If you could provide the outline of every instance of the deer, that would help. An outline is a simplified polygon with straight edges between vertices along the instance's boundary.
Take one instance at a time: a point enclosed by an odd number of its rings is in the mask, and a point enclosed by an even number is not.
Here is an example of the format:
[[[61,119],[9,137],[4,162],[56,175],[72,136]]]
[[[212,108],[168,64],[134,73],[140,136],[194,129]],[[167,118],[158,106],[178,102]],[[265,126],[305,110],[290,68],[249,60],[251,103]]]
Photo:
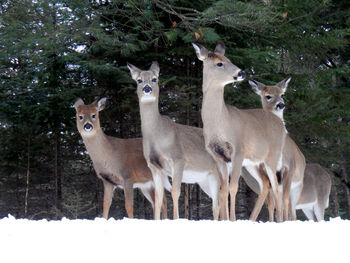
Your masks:
[[[148,166],[152,172],[154,183],[155,181],[155,218],[159,220],[159,215],[160,201],[162,200],[165,177],[172,177],[172,188],[171,192],[173,203],[173,219],[178,219],[179,215],[178,200],[180,195],[181,183],[197,183],[200,187],[212,200],[212,206],[213,218],[217,220],[220,212],[219,201],[219,197],[221,181],[219,172],[215,162],[205,149],[204,142],[203,132],[201,128],[184,125],[175,122],[167,116],[159,113],[159,76],[160,70],[158,62],[154,61],[148,70],[142,70],[129,63],[127,64],[132,78],[137,83],[137,92],[139,103],[143,144],[143,150]]]
[[[245,78],[245,72],[231,62],[225,55],[225,45],[220,41],[213,52],[198,43],[192,43],[198,59],[203,62],[203,78],[202,89],[203,93],[201,117],[202,117],[205,146],[207,150],[214,159],[219,167],[226,163],[226,169],[220,169],[223,182],[221,190],[225,196],[221,205],[226,207],[225,211],[228,211],[228,191],[230,194],[230,220],[236,220],[235,209],[235,201],[238,188],[238,181],[240,177],[242,167],[247,168],[257,181],[262,185],[260,175],[263,171],[270,181],[276,204],[276,213],[278,222],[282,222],[282,208],[279,199],[279,191],[276,172],[281,169],[282,159],[282,150],[286,136],[286,132],[283,124],[280,118],[270,112],[260,109],[242,109],[226,104],[224,100],[224,92],[225,86],[241,81]],[[253,211],[260,211],[264,201],[263,196],[259,196]],[[224,216],[228,219],[228,213]]]
[[[282,161],[282,170],[278,172],[281,177],[281,191],[280,189],[283,206],[283,220],[288,220],[289,216],[289,211],[291,211],[291,216],[293,220],[296,220],[296,205],[300,197],[303,187],[303,181],[306,162],[305,163],[305,158],[299,148],[289,135],[287,133],[282,153],[283,158]],[[284,124],[283,114],[285,107],[284,99],[283,98],[289,84],[291,77],[285,79],[274,85],[269,86],[254,80],[249,80],[249,83],[255,93],[260,96],[263,109],[272,113],[278,117]],[[273,219],[273,206],[270,199],[269,202],[269,218],[271,222]]]
[[[79,98],[74,102],[74,107],[76,111],[76,120],[77,128],[82,138],[89,155],[98,178],[102,180],[104,188],[103,209],[103,218],[108,219],[109,212],[113,196],[113,193],[116,187],[124,189],[125,207],[129,218],[133,218],[133,188],[139,188],[143,194],[154,208],[154,190],[155,186],[153,181],[151,172],[148,167],[143,154],[142,138],[123,139],[106,135],[103,131],[100,125],[99,112],[105,108],[107,98],[99,99],[90,104],[85,105],[83,99]],[[165,194],[162,204],[162,214],[163,218],[167,218],[167,202]],[[165,181],[165,187],[170,190],[170,183]]]
[[[320,221],[324,220],[325,209],[328,208],[329,202],[329,197],[331,189],[332,181],[330,176],[328,172],[321,166],[317,163],[308,163],[305,168],[303,189],[300,197],[296,205],[296,209],[301,209],[307,218],[310,220],[321,222]]]

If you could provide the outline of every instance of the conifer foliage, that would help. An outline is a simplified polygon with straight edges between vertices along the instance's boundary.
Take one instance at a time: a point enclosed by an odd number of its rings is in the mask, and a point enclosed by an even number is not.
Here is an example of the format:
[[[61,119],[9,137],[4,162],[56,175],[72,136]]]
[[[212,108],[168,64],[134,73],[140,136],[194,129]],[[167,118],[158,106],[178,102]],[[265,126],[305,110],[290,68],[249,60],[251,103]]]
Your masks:
[[[235,64],[246,71],[249,78],[268,84],[276,83],[287,76],[293,77],[286,95],[285,119],[288,131],[302,150],[308,162],[318,162],[331,173],[334,185],[328,216],[350,217],[350,45],[350,5],[348,1],[294,0],[270,1],[205,0],[195,1],[171,0],[164,1],[108,0],[73,0],[69,1],[47,0],[38,1],[32,0],[13,1],[5,0],[0,5],[0,216],[11,214],[18,217],[39,218],[57,218],[61,217],[92,218],[101,214],[102,184],[96,177],[75,125],[75,115],[72,106],[77,96],[91,102],[102,95],[108,97],[109,105],[101,115],[101,124],[107,134],[124,138],[141,136],[139,110],[135,87],[126,67],[127,61],[145,70],[155,61],[160,64],[160,111],[180,123],[201,127],[200,111],[202,97],[201,82],[202,66],[196,58],[191,42],[197,42],[213,48],[218,40],[225,42],[227,55]],[[243,108],[261,108],[259,100],[245,80],[238,85],[226,87],[225,99],[227,103]],[[197,187],[190,187],[187,191],[191,197],[187,213],[194,219],[211,217],[210,203]],[[248,217],[255,197],[243,184],[239,193],[240,204],[238,213],[242,219]],[[135,191],[135,217],[152,218],[152,209],[139,192]],[[110,215],[118,218],[126,216],[121,191],[116,191]]]

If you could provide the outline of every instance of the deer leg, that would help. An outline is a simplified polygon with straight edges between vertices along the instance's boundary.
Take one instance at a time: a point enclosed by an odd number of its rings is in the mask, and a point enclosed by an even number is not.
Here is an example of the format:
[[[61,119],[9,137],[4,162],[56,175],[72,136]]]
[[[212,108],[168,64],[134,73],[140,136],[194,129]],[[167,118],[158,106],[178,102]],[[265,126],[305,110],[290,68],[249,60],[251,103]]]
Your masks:
[[[164,187],[162,177],[163,176],[161,172],[155,167],[151,164],[149,164],[149,167],[152,173],[152,176],[155,188],[154,189],[155,194],[154,195],[154,218],[155,220],[159,220],[160,218],[161,209],[164,192]]]
[[[174,163],[172,181],[172,193],[171,191],[173,202],[173,219],[178,219],[179,217],[179,213],[178,202],[181,190],[181,185],[182,181],[184,164],[180,161],[178,161]]]
[[[114,185],[110,183],[105,180],[103,180],[104,190],[103,208],[103,218],[108,219],[109,211],[111,205],[113,194],[114,189]]]
[[[133,218],[133,186],[132,182],[125,182],[123,187],[124,189],[125,207],[127,214],[129,218]]]
[[[206,176],[207,177],[202,179],[204,180],[198,182],[198,183],[200,187],[212,200],[212,207],[213,217],[214,221],[219,219],[220,208],[219,203],[220,183],[219,178],[220,176],[218,171],[215,171]]]
[[[267,196],[269,192],[270,185],[268,177],[264,170],[262,163],[261,165],[260,163],[259,168],[255,167],[257,173],[259,174],[262,181],[262,188],[259,194],[253,210],[250,217],[250,220],[255,221],[256,221],[259,214],[265,201]]]
[[[265,165],[265,167],[267,174],[269,178],[272,189],[274,201],[276,209],[276,216],[277,222],[282,222],[282,207],[281,203],[277,177],[276,175],[276,171],[275,169],[271,169],[271,166]]]
[[[268,207],[269,217],[269,221],[272,222],[274,221],[274,211],[275,207],[273,195],[272,191],[270,188],[268,195]]]
[[[286,221],[289,219],[288,214],[291,209],[292,212],[292,208],[290,203],[290,199],[291,181],[291,176],[292,174],[286,169],[285,169],[282,176],[283,184],[283,192],[282,196],[283,204],[283,220]]]
[[[303,183],[301,183],[298,185],[293,187],[293,189],[291,189],[291,193],[290,197],[291,199],[290,203],[291,209],[291,214],[292,220],[296,220],[296,205],[300,197],[302,191],[303,185]]]
[[[228,169],[226,163],[220,161],[216,163],[220,173],[219,180],[220,178],[220,192],[219,190],[220,197],[219,202],[220,212],[220,216],[221,220],[227,220],[229,219],[228,200],[228,194],[229,174]]]
[[[230,194],[230,218],[231,222],[236,220],[235,209],[235,205],[236,195],[238,190],[238,186],[243,159],[243,156],[241,156],[236,154],[231,158],[232,162],[232,171],[231,171],[229,188]]]
[[[162,207],[161,211],[162,209],[162,219],[167,219],[167,198],[165,192],[163,195],[163,200]]]
[[[309,220],[316,221],[316,219],[313,209],[311,209],[303,208],[302,210],[305,215],[308,219]]]

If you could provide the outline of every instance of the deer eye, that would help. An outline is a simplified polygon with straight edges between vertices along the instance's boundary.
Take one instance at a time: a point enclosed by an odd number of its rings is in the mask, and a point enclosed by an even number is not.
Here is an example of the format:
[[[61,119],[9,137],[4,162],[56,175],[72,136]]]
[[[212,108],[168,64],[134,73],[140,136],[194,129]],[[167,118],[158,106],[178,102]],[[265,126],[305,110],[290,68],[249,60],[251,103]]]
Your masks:
[[[95,119],[96,115],[94,114],[91,115],[92,119]]]
[[[142,83],[142,80],[140,79],[137,80],[138,83]]]
[[[271,96],[268,95],[264,97],[267,99],[268,100],[272,99],[271,98]]]
[[[152,81],[153,82],[157,82],[157,78],[153,78]]]
[[[83,116],[81,115],[79,115],[79,119],[82,120],[83,118]]]
[[[284,98],[284,94],[283,95],[282,93],[281,98]]]
[[[218,68],[219,67],[222,67],[223,65],[223,63],[219,62],[221,63],[217,63]]]

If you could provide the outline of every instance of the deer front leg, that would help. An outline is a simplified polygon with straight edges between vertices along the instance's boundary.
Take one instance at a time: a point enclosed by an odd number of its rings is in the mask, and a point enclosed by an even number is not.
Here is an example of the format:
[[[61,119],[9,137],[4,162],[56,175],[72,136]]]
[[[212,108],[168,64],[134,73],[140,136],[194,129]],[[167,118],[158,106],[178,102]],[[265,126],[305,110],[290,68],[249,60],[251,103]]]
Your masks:
[[[178,219],[179,217],[179,213],[178,202],[181,190],[181,185],[182,181],[184,164],[183,163],[178,161],[179,162],[174,163],[173,169],[172,184],[172,190],[173,208],[173,219]]]
[[[231,222],[236,220],[235,209],[235,204],[236,196],[238,189],[238,185],[243,161],[243,157],[239,154],[234,154],[236,155],[232,155],[232,169],[230,177],[230,183],[229,187],[230,195],[230,218]]]
[[[153,180],[154,184],[154,219],[156,220],[160,220],[160,217],[162,204],[164,192],[164,186],[162,178],[163,175],[161,171],[151,164],[149,164],[149,167],[152,173]]]
[[[126,181],[123,186],[124,190],[125,206],[126,211],[129,218],[133,218],[133,183],[129,181]]]
[[[229,219],[228,200],[228,191],[229,179],[229,175],[227,165],[226,163],[220,161],[218,162],[217,160],[217,165],[220,172],[220,198],[219,202],[220,212],[220,219],[223,220],[227,220]]]
[[[103,218],[108,219],[109,211],[111,204],[113,195],[114,185],[110,183],[103,179],[104,191],[103,209]]]

